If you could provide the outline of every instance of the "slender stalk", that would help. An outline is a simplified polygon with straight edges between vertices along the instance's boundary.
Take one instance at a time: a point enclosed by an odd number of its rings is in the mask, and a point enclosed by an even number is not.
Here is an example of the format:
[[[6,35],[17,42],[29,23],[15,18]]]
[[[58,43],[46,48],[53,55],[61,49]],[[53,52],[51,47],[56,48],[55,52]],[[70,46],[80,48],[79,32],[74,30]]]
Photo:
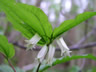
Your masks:
[[[36,72],[39,72],[39,69],[41,65],[41,64],[40,62],[37,68]]]
[[[13,70],[15,72],[16,72],[15,68],[14,67],[10,61],[9,59],[8,62],[10,66]]]
[[[2,53],[0,53],[4,58],[6,58],[11,68],[12,68],[14,72],[16,72],[15,68],[14,67],[11,63],[9,59],[8,61],[8,58]]]

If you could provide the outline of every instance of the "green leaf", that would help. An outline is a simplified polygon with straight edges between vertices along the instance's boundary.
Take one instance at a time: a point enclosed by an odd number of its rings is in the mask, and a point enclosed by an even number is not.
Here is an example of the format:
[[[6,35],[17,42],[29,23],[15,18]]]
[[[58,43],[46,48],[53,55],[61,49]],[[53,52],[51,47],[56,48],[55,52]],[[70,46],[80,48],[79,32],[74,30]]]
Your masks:
[[[18,5],[29,12],[35,15],[39,21],[40,23],[40,24],[45,32],[46,35],[50,38],[52,34],[52,27],[48,20],[48,17],[47,16],[41,9],[34,6],[20,3],[17,3],[17,5]]]
[[[75,19],[67,20],[62,23],[61,24],[59,27],[55,28],[53,34],[53,38],[55,38],[59,36],[65,32],[79,24],[88,19],[91,18],[91,17],[96,15],[96,12],[85,12],[83,13],[78,15]]]
[[[5,55],[6,58],[9,59],[7,58],[12,58],[14,56],[15,52],[15,51],[12,44],[8,43],[8,41],[5,36],[1,35],[0,36],[0,52]]]
[[[2,11],[0,8],[0,13]]]
[[[8,1],[10,0],[0,0],[0,6],[6,14],[8,18],[12,23],[16,29],[22,33],[23,33],[23,35],[29,39],[33,37],[32,36],[36,33],[37,33],[43,38],[41,42],[48,43],[50,39],[48,38],[51,38],[52,32],[52,27],[50,23],[49,24],[48,19],[47,17],[42,10],[34,6],[24,4],[20,4],[13,2]]]
[[[24,23],[23,22],[19,17],[12,12],[9,10],[11,9],[9,9],[4,6],[2,6],[2,8],[6,14],[8,18],[12,23],[14,27],[25,35],[28,39],[32,37],[35,32],[31,29],[31,27]]]
[[[13,2],[10,2],[9,0],[2,0],[0,1],[0,5],[2,5],[2,7],[5,12],[10,13],[11,12],[13,15],[10,14],[10,16],[12,16],[13,18],[15,18],[14,16],[17,16],[19,18],[17,21],[24,24],[28,24],[29,26],[32,27],[33,31],[34,31],[40,34],[40,35],[45,35],[41,26],[40,26],[40,24],[38,20],[34,14],[32,14],[22,8],[15,3]],[[13,15],[15,15],[13,16]]]
[[[67,62],[72,60],[84,58],[89,59],[95,60],[96,62],[96,57],[90,54],[86,55],[76,55],[69,57],[64,58],[66,57],[64,57],[57,59],[53,61],[52,66],[48,65],[41,65],[39,72],[42,72],[47,69],[51,67],[57,65],[55,64],[59,64]]]

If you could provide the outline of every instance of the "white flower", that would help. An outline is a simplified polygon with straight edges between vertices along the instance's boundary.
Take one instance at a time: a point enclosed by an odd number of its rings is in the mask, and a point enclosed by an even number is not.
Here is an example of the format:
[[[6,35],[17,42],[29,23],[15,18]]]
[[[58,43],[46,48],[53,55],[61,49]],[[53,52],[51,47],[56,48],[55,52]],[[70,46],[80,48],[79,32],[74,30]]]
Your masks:
[[[48,49],[46,45],[45,44],[39,52],[36,59],[37,59],[39,63],[43,61],[47,52]]]
[[[27,41],[27,46],[26,44],[27,50],[34,48],[41,38],[37,33],[29,40],[25,40],[26,43]]]
[[[67,56],[71,57],[70,54],[72,51],[64,51],[64,56],[66,57]]]
[[[56,41],[59,46],[61,50],[61,57],[63,54],[66,58],[66,56],[70,56],[70,54],[71,52],[63,39],[64,38],[60,38],[56,40]]]
[[[46,62],[51,65],[52,65],[53,58],[55,53],[55,47],[52,45],[50,45],[49,48],[48,56]]]

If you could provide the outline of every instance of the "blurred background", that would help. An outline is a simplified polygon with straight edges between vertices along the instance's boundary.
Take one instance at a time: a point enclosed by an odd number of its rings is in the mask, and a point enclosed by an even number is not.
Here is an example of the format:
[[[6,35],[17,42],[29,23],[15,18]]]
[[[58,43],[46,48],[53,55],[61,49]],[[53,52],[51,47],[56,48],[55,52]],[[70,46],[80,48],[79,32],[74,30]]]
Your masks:
[[[62,22],[66,20],[75,18],[79,13],[82,13],[88,11],[96,11],[96,0],[16,0],[16,2],[23,3],[36,6],[40,8],[45,12],[48,17],[49,20],[53,27],[58,27]],[[70,55],[79,55],[88,54],[92,54],[96,56],[96,17],[91,17],[93,18],[89,19],[81,24],[72,29],[67,32],[66,32],[62,35],[64,39],[68,46],[72,49],[72,54]],[[5,14],[2,12],[0,12],[0,34],[6,35],[8,39],[9,42],[14,44],[14,45],[16,52],[15,56],[11,59],[12,62],[14,66],[17,66],[28,72],[33,72],[30,70],[34,67],[33,66],[32,62],[33,63],[36,56],[38,52],[37,50],[27,51],[21,46],[24,46],[25,42],[24,43],[25,38],[21,35],[21,33],[15,30],[12,25],[7,19]],[[79,59],[77,60],[73,60],[69,62],[62,64],[57,65],[51,68],[44,72],[96,72],[96,62],[92,60],[88,59]],[[0,64],[7,64],[7,62],[0,54]],[[58,49],[55,54],[55,57],[58,58],[60,57],[60,52]],[[57,45],[56,48],[59,48]]]

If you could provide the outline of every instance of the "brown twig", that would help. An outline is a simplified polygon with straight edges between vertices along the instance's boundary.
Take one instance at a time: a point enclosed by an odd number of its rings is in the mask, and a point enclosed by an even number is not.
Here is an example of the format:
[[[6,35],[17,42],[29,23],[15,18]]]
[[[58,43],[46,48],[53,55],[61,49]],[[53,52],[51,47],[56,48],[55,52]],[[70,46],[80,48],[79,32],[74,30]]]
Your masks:
[[[88,38],[95,32],[96,28],[92,28],[94,29],[86,35],[87,36],[82,37],[78,43],[72,46],[78,46],[84,43],[86,40]]]
[[[68,47],[72,50],[74,50],[85,49],[96,46],[96,42],[90,42],[92,43],[83,44],[85,45],[73,46]],[[16,42],[17,43],[12,43],[16,46],[17,46],[22,49],[26,49],[27,48],[21,45]],[[39,47],[37,47],[32,50],[38,51],[42,48]],[[56,48],[56,51],[60,51],[60,48]]]

